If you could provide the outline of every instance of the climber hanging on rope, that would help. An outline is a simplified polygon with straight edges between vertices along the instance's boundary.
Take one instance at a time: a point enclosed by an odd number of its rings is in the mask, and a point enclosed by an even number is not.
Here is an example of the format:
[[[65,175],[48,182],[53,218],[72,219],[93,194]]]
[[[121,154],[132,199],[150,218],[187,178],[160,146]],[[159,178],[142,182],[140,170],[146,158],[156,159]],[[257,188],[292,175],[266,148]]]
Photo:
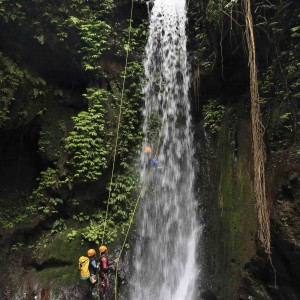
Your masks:
[[[158,165],[158,161],[156,157],[157,156],[153,157],[153,151],[151,147],[150,146],[146,146],[144,151],[146,156],[146,168],[149,172],[152,169],[160,169],[160,167]]]
[[[100,283],[99,290],[100,300],[103,300],[108,286],[109,286],[109,281],[108,274],[109,272],[113,272],[115,269],[115,263],[119,263],[119,258],[114,259],[114,261],[109,261],[107,257],[108,251],[107,247],[103,245],[99,248],[100,256]]]
[[[152,147],[148,146],[146,146],[144,152],[145,154],[146,168],[149,172],[151,167],[152,154],[153,152]]]

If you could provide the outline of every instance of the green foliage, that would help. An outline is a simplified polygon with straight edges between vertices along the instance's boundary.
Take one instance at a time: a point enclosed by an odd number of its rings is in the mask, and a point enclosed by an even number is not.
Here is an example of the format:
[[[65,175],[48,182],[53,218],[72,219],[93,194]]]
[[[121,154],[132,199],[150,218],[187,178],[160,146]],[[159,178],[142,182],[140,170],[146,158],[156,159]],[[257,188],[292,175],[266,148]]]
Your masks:
[[[125,95],[123,103],[118,150],[117,154],[120,156],[120,165],[114,177],[111,188],[111,196],[109,206],[108,216],[106,226],[105,239],[108,243],[113,241],[120,230],[122,232],[127,225],[132,215],[132,210],[137,198],[137,193],[139,189],[139,180],[138,171],[136,167],[136,158],[138,158],[138,149],[142,140],[142,136],[139,127],[138,112],[141,106],[142,100],[141,83],[141,79],[143,75],[143,69],[140,63],[132,62],[128,64],[127,73]],[[100,243],[105,225],[105,217],[106,211],[102,211],[96,213],[90,218],[88,226],[84,228],[82,235],[83,239],[90,242]],[[116,111],[108,109],[107,117],[110,116],[110,120],[116,120]],[[73,218],[81,222],[89,220],[82,214]],[[105,128],[108,134],[108,129],[114,130],[110,126],[111,122],[108,118],[105,122]],[[112,84],[113,92],[118,95],[116,87]],[[99,123],[103,119],[96,118]],[[112,140],[115,141],[115,132]],[[112,95],[106,92],[106,95]],[[109,105],[112,105],[112,100]]]
[[[100,68],[99,61],[104,50],[108,50],[108,39],[111,32],[111,27],[105,22],[100,20],[95,16],[93,16],[92,19],[85,20],[80,26],[80,32],[79,34],[82,41],[82,46],[79,52],[82,56],[83,65],[86,70],[95,70]]]
[[[45,85],[46,85],[45,81],[41,78],[33,76],[32,74],[25,69],[21,69],[14,61],[4,56],[0,51],[0,127],[4,125],[9,119],[10,107],[12,103],[16,99],[16,95],[26,88],[30,89],[30,93],[28,96],[35,99],[46,94]]]
[[[208,21],[213,24],[218,24],[218,23],[220,19],[222,9],[226,1],[222,0],[209,0],[207,6],[206,10],[207,18]]]
[[[73,118],[75,124],[73,130],[67,138],[65,148],[69,156],[68,165],[69,165],[74,178],[78,181],[96,180],[100,178],[104,169],[108,167],[108,164],[113,154],[119,115],[119,103],[121,96],[115,85],[112,85],[113,91],[109,92],[103,89],[89,88],[84,96],[88,103],[88,110],[80,112],[77,116]],[[128,64],[126,81],[127,85],[125,90],[121,115],[117,155],[121,155],[123,161],[125,161],[131,149],[141,142],[142,137],[139,128],[139,121],[138,112],[141,106],[142,100],[141,86],[140,79],[143,73],[143,69],[140,63],[132,62]]]
[[[129,26],[124,30],[123,34],[122,45],[123,45],[125,50],[129,50],[129,52],[136,55],[138,54],[142,55],[144,53],[145,45],[147,40],[148,26],[148,20],[143,20],[142,23],[141,23],[136,26],[133,20],[130,34],[131,38],[130,41],[130,45],[127,44],[128,40],[129,30]]]
[[[140,189],[138,170],[135,165],[134,161],[129,164],[123,162],[122,167],[123,171],[116,174],[112,183],[111,189],[111,196],[107,218],[105,222],[106,213],[105,209],[95,212],[89,219],[82,213],[78,216],[72,218],[81,222],[85,222],[89,220],[89,224],[84,229],[82,233],[83,241],[95,242],[99,244],[103,236],[103,231],[105,227],[105,241],[109,243],[113,242],[119,232],[125,233],[125,229],[132,216],[133,209],[136,203],[138,197],[138,193]]]
[[[66,139],[66,145],[65,147],[69,155],[68,165],[71,167],[74,179],[79,181],[96,180],[100,177],[103,169],[107,167],[108,161],[112,151],[112,138],[115,132],[115,106],[117,100],[113,94],[102,89],[89,88],[84,96],[85,96],[88,101],[88,110],[80,112],[77,116],[73,117],[74,123],[75,123],[74,128]]]
[[[38,143],[39,147],[39,152],[45,154],[49,160],[54,161],[58,159],[62,155],[64,148],[63,144],[66,137],[68,133],[67,130],[67,122],[71,124],[71,120],[65,121],[67,120],[56,120],[57,116],[53,115],[56,114],[52,112],[43,117],[44,122],[41,129]]]
[[[76,232],[78,231],[73,229],[71,232],[67,233],[67,238],[69,242],[75,239],[77,235],[78,232]]]
[[[64,219],[60,218],[60,219],[55,220],[54,224],[53,222],[51,233],[53,234],[54,233],[59,233],[66,230],[67,228],[67,224],[66,224]]]
[[[17,251],[19,251],[23,249],[24,247],[24,243],[19,242],[15,244],[14,243],[11,247],[11,250],[12,252]]]
[[[0,214],[0,228],[13,228],[17,224],[27,218],[29,214],[29,208],[33,206],[31,204],[29,201],[28,196],[25,192],[15,191],[12,193],[5,192],[5,195],[0,196],[0,203],[1,207]]]
[[[261,102],[264,114],[269,121],[268,136],[270,139],[270,148],[273,150],[278,147],[283,148],[290,146],[295,142],[299,142],[299,118],[300,80],[299,76],[300,68],[300,40],[299,29],[300,13],[299,8],[292,11],[290,5],[293,3],[286,4],[281,2],[264,7],[264,14],[269,13],[269,18],[261,16],[259,25],[267,32],[271,45],[272,57],[266,70],[260,77],[260,88]],[[290,42],[285,44],[286,38],[290,34]],[[270,116],[270,111],[275,112]]]
[[[224,105],[219,104],[216,100],[212,99],[210,99],[207,104],[203,106],[203,111],[202,111],[204,123],[204,127],[211,133],[214,134],[218,133],[221,127],[221,123],[225,112],[225,108]]]
[[[88,241],[93,242],[100,244],[103,232],[103,229],[104,227],[102,223],[101,224],[92,220],[91,220],[89,225],[88,226],[84,228],[84,230],[82,234],[83,239]]]
[[[286,120],[290,118],[291,113],[289,112],[285,113],[279,117],[281,118],[279,119],[283,119]]]
[[[8,119],[9,108],[11,104],[15,99],[15,94],[18,88],[21,83],[24,76],[24,72],[23,72],[9,59],[5,57],[0,52],[0,82],[1,86],[0,93],[0,126],[4,124]]]
[[[122,155],[122,159],[125,160],[126,158],[135,147],[140,144],[142,140],[142,136],[140,128],[140,118],[139,111],[142,105],[143,101],[142,89],[141,87],[142,83],[141,79],[143,78],[144,72],[143,68],[140,62],[134,61],[128,63],[127,70],[125,94],[122,111],[118,152]]]
[[[38,207],[37,209],[45,214],[54,214],[58,213],[57,207],[61,204],[63,204],[63,200],[62,200],[59,198],[50,198],[48,202]]]
[[[103,52],[109,48],[108,38],[111,33],[111,28],[108,23],[109,15],[112,11],[113,7],[113,0],[101,0],[100,2],[95,0],[84,1],[76,0],[63,0],[58,4],[54,2],[42,0],[18,0],[15,4],[9,1],[1,0],[0,21],[7,23],[13,23],[18,26],[28,28],[32,33],[32,37],[40,44],[57,45],[54,47],[64,47],[63,43],[69,44],[68,50],[77,55],[85,70],[95,70],[99,69],[100,59]]]
[[[120,67],[116,63],[116,70],[107,70],[103,58],[112,47],[114,54],[124,58],[124,48],[128,47],[127,42],[128,31],[123,24],[115,24],[112,17],[114,5],[113,0],[64,0],[57,2],[42,0],[17,0],[13,2],[6,0],[0,0],[0,23],[8,27],[14,27],[21,31],[25,30],[31,44],[43,44],[41,48],[56,52],[67,53],[73,58],[76,71],[81,64],[82,71],[86,71],[90,83],[101,81],[101,87],[106,83],[108,91],[97,86],[88,88],[83,96],[87,102],[87,109],[73,117],[74,126],[72,130],[66,120],[48,117],[53,113],[51,103],[59,98],[59,103],[66,104],[71,94],[59,86],[49,87],[44,80],[21,68],[19,63],[0,55],[0,86],[4,89],[0,91],[0,123],[8,120],[10,105],[16,98],[19,111],[15,113],[24,121],[32,120],[36,116],[42,121],[39,142],[39,151],[58,167],[50,167],[41,173],[38,179],[39,185],[33,192],[31,198],[25,203],[28,208],[18,214],[18,219],[22,214],[22,219],[31,214],[56,215],[57,220],[53,223],[52,233],[67,234],[67,240],[72,241],[82,236],[85,241],[98,241],[104,228],[104,209],[103,198],[99,202],[102,211],[89,216],[81,212],[73,216],[73,222],[86,226],[84,231],[66,229],[66,221],[62,219],[59,210],[63,206],[64,193],[76,183],[98,180],[109,181],[101,174],[111,163],[114,150],[121,95],[120,84],[123,78]],[[133,61],[128,64],[119,136],[116,171],[112,186],[111,203],[107,223],[108,238],[111,242],[129,220],[138,187],[138,176],[131,162],[133,157],[138,156],[137,149],[142,140],[140,128],[140,110],[142,103],[141,79],[143,78],[143,68],[141,62]],[[147,30],[147,21],[140,24],[133,23],[131,35],[130,54],[134,58],[143,53]],[[27,96],[34,103],[40,103],[32,108],[24,101]],[[13,217],[13,221],[5,220],[7,227],[13,227],[16,221]],[[56,235],[44,239],[41,248],[46,248],[46,240]],[[17,53],[22,61],[22,53]],[[71,207],[76,205],[70,201]],[[108,186],[105,181],[102,186]]]
[[[291,37],[296,38],[300,37],[300,26],[296,26],[291,28],[291,33],[292,31]]]
[[[90,216],[85,214],[82,212],[81,212],[77,215],[73,215],[73,217],[72,218],[77,221],[81,223],[86,222],[90,220]]]
[[[196,55],[195,64],[200,67],[201,72],[203,73],[207,73],[211,71],[213,66],[214,66],[216,58],[214,53],[211,48],[210,42],[206,33],[205,32],[201,32],[196,35],[195,39],[195,43],[197,43],[198,50]],[[199,27],[198,30],[202,30]]]
[[[50,168],[40,173],[40,178],[37,178],[37,181],[39,181],[39,185],[37,189],[32,192],[31,199],[34,200],[35,206],[30,206],[27,212],[33,214],[41,212],[47,215],[58,214],[58,207],[63,204],[63,200],[57,197],[52,196],[66,183],[60,180],[57,170]]]
[[[34,198],[39,200],[40,201],[44,201],[49,199],[48,196],[49,192],[53,190],[58,189],[61,185],[57,171],[54,169],[50,167],[40,173],[40,178],[37,178],[37,181],[39,181],[39,185],[37,189],[33,192],[33,196]]]
[[[41,152],[45,152],[47,147],[51,145],[50,138],[50,133],[51,135],[50,131],[46,130],[44,131],[40,131],[40,138],[38,144],[39,142],[39,151]]]
[[[128,221],[133,208],[137,198],[137,192],[140,188],[139,183],[139,177],[138,170],[135,166],[123,164],[125,171],[116,175],[112,183],[112,187],[110,203],[111,207],[110,212],[111,219],[118,223],[124,223]]]

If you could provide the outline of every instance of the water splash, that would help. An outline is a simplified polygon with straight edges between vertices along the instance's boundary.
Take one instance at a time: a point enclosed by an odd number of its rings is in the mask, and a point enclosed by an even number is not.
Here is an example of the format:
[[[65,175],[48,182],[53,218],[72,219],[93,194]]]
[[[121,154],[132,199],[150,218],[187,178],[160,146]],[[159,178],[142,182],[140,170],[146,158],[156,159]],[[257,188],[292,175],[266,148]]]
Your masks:
[[[196,260],[196,250],[198,241],[199,227],[197,220],[197,208],[193,189],[195,173],[193,163],[193,145],[191,125],[190,106],[188,99],[188,94],[190,83],[187,60],[186,39],[186,17],[185,0],[155,0],[150,16],[150,28],[144,63],[146,82],[144,89],[145,99],[144,120],[143,128],[145,136],[144,146],[151,146],[153,150],[152,154],[142,154],[143,169],[141,175],[144,186],[139,218],[140,222],[134,260],[135,272],[132,282],[130,298],[134,300],[191,300],[195,298],[196,288],[196,283],[199,273],[199,267]],[[149,159],[156,157],[160,168],[149,168]]]

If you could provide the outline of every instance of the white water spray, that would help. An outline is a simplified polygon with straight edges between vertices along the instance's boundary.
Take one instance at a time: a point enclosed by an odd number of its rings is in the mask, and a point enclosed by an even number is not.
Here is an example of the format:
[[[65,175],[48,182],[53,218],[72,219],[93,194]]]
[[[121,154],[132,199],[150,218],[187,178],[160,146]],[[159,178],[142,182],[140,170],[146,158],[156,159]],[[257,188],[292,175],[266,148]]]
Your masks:
[[[193,163],[193,143],[191,127],[190,105],[188,99],[190,80],[188,72],[186,42],[186,13],[185,0],[155,0],[150,17],[150,29],[144,64],[146,81],[144,88],[145,99],[144,120],[144,129],[145,138],[144,147],[150,146],[154,149],[152,155],[142,154],[143,169],[141,175],[144,186],[140,210],[138,238],[136,244],[134,260],[135,272],[131,285],[130,300],[195,300],[196,288],[196,282],[199,275],[199,269],[196,258],[196,250],[198,242],[199,228],[197,220],[197,207],[193,189],[195,173]],[[158,159],[159,168],[149,168],[149,160],[151,156]]]

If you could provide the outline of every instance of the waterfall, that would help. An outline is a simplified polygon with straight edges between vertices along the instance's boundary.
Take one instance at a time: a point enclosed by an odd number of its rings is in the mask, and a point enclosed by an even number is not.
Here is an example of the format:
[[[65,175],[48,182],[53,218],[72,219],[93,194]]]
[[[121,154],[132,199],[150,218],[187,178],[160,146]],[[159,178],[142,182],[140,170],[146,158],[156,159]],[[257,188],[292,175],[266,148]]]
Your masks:
[[[197,221],[197,207],[194,194],[194,181],[195,175],[193,157],[194,152],[191,125],[190,106],[188,96],[190,81],[188,70],[186,43],[186,5],[185,0],[154,0],[150,16],[150,27],[144,63],[145,71],[145,81],[144,92],[145,96],[144,123],[143,128],[145,137],[144,148],[149,146],[154,150],[149,155],[143,151],[141,157],[143,168],[141,174],[143,185],[142,197],[138,219],[138,229],[134,257],[134,265],[135,271],[131,284],[130,299],[137,300],[195,300],[197,280],[199,276],[199,267],[197,263],[196,254],[199,232],[199,225]],[[159,167],[149,167],[150,158],[157,158]]]

